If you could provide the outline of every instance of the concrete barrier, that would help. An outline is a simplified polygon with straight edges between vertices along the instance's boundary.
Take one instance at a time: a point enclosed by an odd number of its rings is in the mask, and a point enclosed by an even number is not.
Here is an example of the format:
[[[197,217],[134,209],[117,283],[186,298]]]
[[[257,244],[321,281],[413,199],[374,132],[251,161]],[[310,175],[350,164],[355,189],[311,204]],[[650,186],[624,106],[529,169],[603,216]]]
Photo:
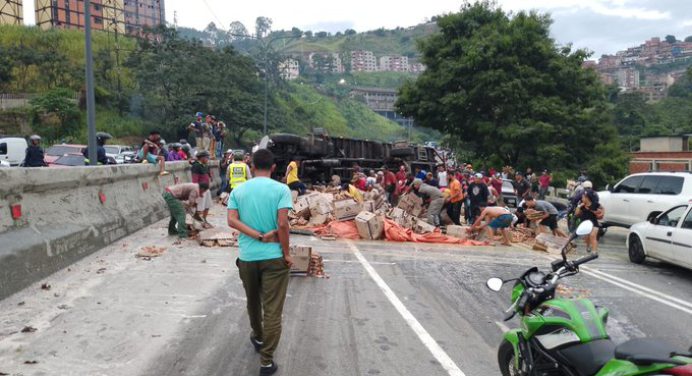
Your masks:
[[[152,165],[127,165],[65,168],[40,168],[30,169],[20,168],[0,169],[0,300],[125,236],[166,217],[169,213],[161,195],[167,186],[190,181],[190,164],[183,162],[167,163],[167,170],[172,174],[159,177],[157,167]],[[212,167],[215,186],[220,182],[218,168]]]

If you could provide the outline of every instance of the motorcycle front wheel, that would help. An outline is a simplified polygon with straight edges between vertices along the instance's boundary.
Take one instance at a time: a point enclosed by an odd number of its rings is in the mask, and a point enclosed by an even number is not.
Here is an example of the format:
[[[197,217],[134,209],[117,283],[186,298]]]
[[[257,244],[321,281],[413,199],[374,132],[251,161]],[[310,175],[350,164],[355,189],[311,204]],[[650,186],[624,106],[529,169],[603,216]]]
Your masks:
[[[515,355],[514,348],[511,343],[506,340],[503,340],[498,350],[498,362],[499,366],[502,376],[517,376],[521,375],[520,371],[516,368]]]

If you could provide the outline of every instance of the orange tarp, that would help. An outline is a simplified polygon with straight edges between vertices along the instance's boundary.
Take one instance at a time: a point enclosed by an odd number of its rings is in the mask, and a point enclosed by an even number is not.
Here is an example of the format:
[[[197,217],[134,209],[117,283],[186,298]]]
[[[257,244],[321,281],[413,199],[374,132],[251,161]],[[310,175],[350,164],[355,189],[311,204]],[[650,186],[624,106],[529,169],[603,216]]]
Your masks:
[[[404,228],[395,222],[385,218],[385,236],[388,241],[405,242],[433,243],[456,244],[467,246],[482,246],[490,244],[484,241],[480,241],[465,239],[460,239],[443,235],[438,228],[433,233],[423,234],[416,234],[410,229]]]
[[[464,239],[460,239],[443,235],[438,228],[433,233],[423,234],[416,234],[410,229],[404,228],[395,222],[386,218],[384,219],[385,227],[385,237],[387,241],[402,242],[434,243],[451,244],[457,244],[465,246],[482,246],[489,245],[489,242]],[[344,239],[359,240],[360,238],[356,225],[354,221],[347,221],[341,222],[337,221],[333,221],[328,224],[310,229],[317,235],[333,235],[339,238]]]

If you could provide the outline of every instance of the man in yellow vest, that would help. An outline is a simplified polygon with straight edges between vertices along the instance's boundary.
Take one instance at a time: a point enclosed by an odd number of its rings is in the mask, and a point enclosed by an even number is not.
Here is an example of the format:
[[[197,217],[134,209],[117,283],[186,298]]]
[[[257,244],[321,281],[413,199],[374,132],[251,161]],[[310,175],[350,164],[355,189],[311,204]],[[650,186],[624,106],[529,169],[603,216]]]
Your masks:
[[[288,186],[291,191],[297,191],[301,195],[305,194],[306,188],[304,184],[300,181],[299,176],[299,171],[300,161],[294,160],[288,164],[284,180]]]
[[[235,153],[233,157],[234,162],[230,164],[228,168],[230,188],[232,190],[236,188],[240,185],[244,183],[251,178],[248,166],[243,161],[243,154],[239,153]]]

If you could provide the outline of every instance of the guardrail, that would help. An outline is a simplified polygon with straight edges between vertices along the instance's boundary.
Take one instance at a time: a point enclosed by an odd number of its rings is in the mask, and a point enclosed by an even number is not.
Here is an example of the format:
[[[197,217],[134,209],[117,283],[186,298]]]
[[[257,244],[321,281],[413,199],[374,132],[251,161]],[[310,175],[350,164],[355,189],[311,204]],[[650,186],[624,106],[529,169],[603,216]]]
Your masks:
[[[185,162],[167,163],[167,170],[172,174],[159,177],[157,166],[145,164],[62,168],[0,168],[0,299],[5,297],[69,265],[87,255],[121,238],[164,218],[169,212],[161,195],[167,186],[180,182],[190,182],[189,164]],[[219,183],[218,168],[211,168],[215,184]]]

